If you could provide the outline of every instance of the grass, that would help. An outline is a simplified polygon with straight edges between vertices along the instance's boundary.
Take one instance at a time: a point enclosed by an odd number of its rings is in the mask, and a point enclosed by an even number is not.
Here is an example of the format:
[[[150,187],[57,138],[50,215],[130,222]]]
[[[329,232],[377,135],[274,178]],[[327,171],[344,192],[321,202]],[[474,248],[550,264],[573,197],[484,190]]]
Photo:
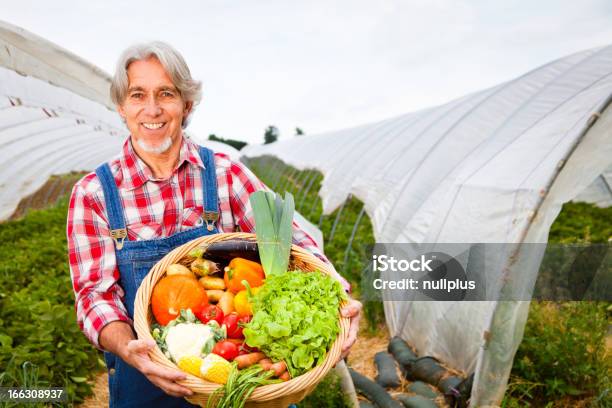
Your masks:
[[[571,407],[583,405],[606,407],[605,397],[610,391],[610,371],[612,367],[605,340],[607,328],[609,323],[606,314],[607,305],[603,302],[542,302],[532,302],[523,340],[515,357],[511,378],[505,400],[505,407],[515,407],[529,405],[536,406]]]
[[[91,386],[88,382],[100,367],[98,352],[90,345],[77,326],[69,270],[67,263],[67,246],[65,232],[68,199],[64,198],[48,209],[30,211],[23,219],[0,224],[0,366],[3,372],[0,376],[0,386],[9,387],[42,386],[66,387],[69,402],[79,402],[91,393]]]
[[[314,391],[298,404],[299,408],[319,408],[323,407],[328,408],[348,408],[352,406],[347,396],[341,392],[340,379],[338,375],[332,370],[317,386]]]
[[[567,407],[612,407],[612,356],[606,346],[606,333],[612,322],[609,312],[611,308],[610,302],[579,301],[565,302],[533,301],[530,306],[530,311],[522,342],[516,354],[507,393],[503,406],[509,408],[528,406]],[[612,237],[612,208],[601,208],[585,203],[566,203],[550,229],[549,243],[608,243]]]

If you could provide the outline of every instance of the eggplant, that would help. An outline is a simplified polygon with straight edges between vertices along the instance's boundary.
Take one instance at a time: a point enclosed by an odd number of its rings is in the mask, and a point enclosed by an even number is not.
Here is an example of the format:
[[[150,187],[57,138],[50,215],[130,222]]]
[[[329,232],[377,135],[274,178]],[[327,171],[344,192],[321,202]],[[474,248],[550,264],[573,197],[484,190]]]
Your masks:
[[[198,247],[193,251],[194,255],[198,255],[210,260],[221,263],[226,264],[234,258],[238,257],[243,258],[260,263],[259,254],[257,244],[255,241],[241,239],[233,239],[231,240],[219,241],[208,244],[204,244]],[[194,252],[200,250],[198,254]]]

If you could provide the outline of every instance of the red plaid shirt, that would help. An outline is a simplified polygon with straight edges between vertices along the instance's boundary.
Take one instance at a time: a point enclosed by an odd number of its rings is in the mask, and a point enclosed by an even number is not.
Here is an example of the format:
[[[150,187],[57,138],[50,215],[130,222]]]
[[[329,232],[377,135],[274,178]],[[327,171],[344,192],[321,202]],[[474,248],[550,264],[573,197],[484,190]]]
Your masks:
[[[99,334],[103,327],[112,321],[125,321],[131,323],[122,300],[125,293],[119,284],[119,271],[116,265],[114,242],[110,236],[109,227],[102,187],[96,174],[91,172],[74,185],[70,200],[67,224],[67,232],[70,270],[76,299],[77,320],[82,331],[95,346],[99,347]],[[198,222],[203,211],[203,196],[201,178],[202,162],[196,145],[187,139],[183,139],[178,163],[171,177],[166,180],[156,180],[148,167],[136,154],[128,137],[120,155],[109,162],[111,170],[118,186],[126,220],[129,240],[146,240],[170,236],[178,232],[199,226]],[[254,231],[254,222],[248,198],[252,192],[266,188],[249,169],[239,162],[231,161],[225,154],[215,153],[215,160],[220,216],[217,226],[220,232],[234,232],[237,227],[246,232]],[[312,238],[294,223],[294,242],[329,263]],[[344,287],[348,288],[346,281],[337,274]]]

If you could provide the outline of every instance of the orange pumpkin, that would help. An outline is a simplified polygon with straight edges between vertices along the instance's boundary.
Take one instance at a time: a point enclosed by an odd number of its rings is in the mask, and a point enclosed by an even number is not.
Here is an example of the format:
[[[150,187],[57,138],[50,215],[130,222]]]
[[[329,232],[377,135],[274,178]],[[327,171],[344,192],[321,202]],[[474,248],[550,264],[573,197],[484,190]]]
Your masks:
[[[151,303],[153,315],[159,324],[166,325],[172,320],[178,317],[181,309],[186,309],[190,308],[195,314],[208,304],[208,300],[206,292],[202,285],[193,277],[182,275],[173,275],[162,278],[155,286],[152,293]]]

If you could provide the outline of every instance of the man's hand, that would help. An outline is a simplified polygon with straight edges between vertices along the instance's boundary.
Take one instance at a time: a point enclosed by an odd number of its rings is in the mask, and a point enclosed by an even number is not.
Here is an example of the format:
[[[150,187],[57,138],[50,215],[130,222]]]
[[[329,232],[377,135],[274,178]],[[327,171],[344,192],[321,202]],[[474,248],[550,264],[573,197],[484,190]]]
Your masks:
[[[347,305],[341,309],[341,316],[351,318],[348,336],[344,343],[342,347],[342,353],[340,359],[344,359],[349,353],[351,348],[356,341],[359,328],[359,323],[361,318],[362,304],[358,301],[354,299],[350,299]]]
[[[176,383],[178,381],[186,379],[186,375],[183,372],[159,366],[152,361],[147,352],[157,344],[152,340],[132,340],[127,343],[126,349],[122,357],[124,361],[131,365],[138,370],[144,375],[155,385],[171,396],[180,397],[190,396],[194,393],[189,389]]]
[[[147,352],[156,345],[153,340],[136,340],[132,328],[128,323],[121,321],[115,321],[106,325],[100,333],[99,343],[102,348],[120,357],[125,362],[138,370],[150,380],[154,384],[168,394],[172,396],[179,397],[189,396],[193,394],[191,390],[176,383],[175,381],[183,380],[187,377],[183,372],[159,366],[152,361]]]

